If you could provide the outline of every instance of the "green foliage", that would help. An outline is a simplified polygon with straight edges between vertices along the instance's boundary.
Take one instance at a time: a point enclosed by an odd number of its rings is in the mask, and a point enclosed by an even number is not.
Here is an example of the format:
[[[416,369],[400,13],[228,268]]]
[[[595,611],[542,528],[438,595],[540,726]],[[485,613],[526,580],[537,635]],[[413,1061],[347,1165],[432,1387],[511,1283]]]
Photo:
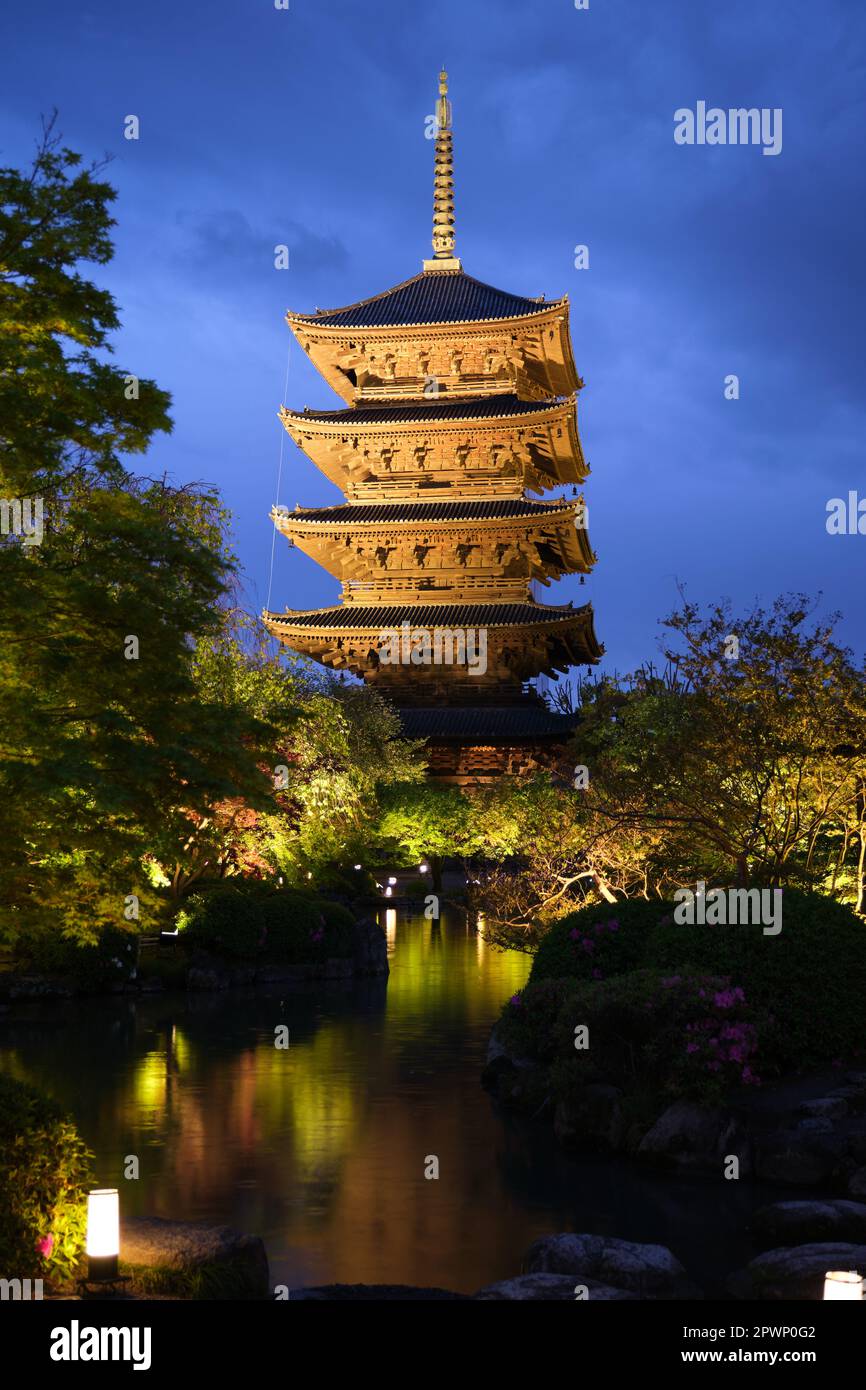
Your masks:
[[[786,595],[765,607],[735,616],[727,603],[711,604],[705,613],[689,601],[665,620],[664,674],[648,666],[623,681],[607,677],[583,687],[574,759],[591,767],[586,812],[601,831],[599,870],[607,858],[618,874],[623,866],[623,848],[636,838],[644,885],[633,871],[630,892],[648,890],[670,897],[670,889],[699,879],[812,886],[825,881],[832,892],[850,883],[866,833],[866,683],[850,652],[833,639],[836,616],[812,621],[813,606],[801,595]]]
[[[51,503],[72,478],[86,474],[114,484],[124,479],[123,455],[145,452],[155,430],[170,431],[169,396],[148,379],[139,380],[137,394],[126,391],[128,372],[105,361],[111,334],[120,324],[112,295],[81,274],[81,265],[105,265],[113,256],[110,207],[117,192],[98,177],[100,166],[82,167],[81,156],[61,146],[51,120],[46,126],[31,170],[0,169],[0,350],[4,369],[0,373],[0,496],[44,496]]]
[[[178,918],[179,940],[187,950],[202,950],[231,959],[249,960],[255,956],[263,944],[262,893],[250,891],[244,887],[220,889],[204,894],[190,896]]]
[[[722,1100],[732,1087],[760,1083],[754,1069],[766,1022],[762,1012],[724,977],[686,970],[670,977],[657,970],[639,970],[598,982],[547,979],[531,984],[506,1005],[497,1030],[505,1045],[547,1068],[553,1098],[575,1100],[587,1083],[607,1083],[621,1088],[628,1097],[645,1101],[651,1114],[663,1099],[689,1098],[706,1104]],[[575,1029],[584,1026],[588,1028],[589,1047],[575,1048]]]
[[[190,898],[179,915],[180,941],[187,950],[202,950],[228,959],[250,961],[257,959],[294,963],[315,963],[331,958],[345,958],[352,955],[354,917],[345,907],[310,893],[289,889],[274,890],[259,884],[240,884]]]
[[[29,935],[19,943],[16,962],[19,967],[40,975],[55,976],[71,981],[81,992],[100,991],[108,985],[123,983],[135,977],[138,965],[139,941],[137,934],[119,927],[102,929],[96,942],[87,944],[76,938],[61,937],[55,931],[44,929]]]
[[[221,627],[220,607],[235,569],[225,542],[227,518],[212,489],[134,478],[125,471],[124,455],[143,452],[155,431],[168,429],[167,396],[148,380],[128,392],[126,375],[104,360],[119,316],[112,297],[85,278],[83,266],[110,260],[113,190],[57,142],[49,127],[31,171],[0,170],[0,496],[43,500],[44,533],[39,544],[26,545],[15,534],[0,539],[0,841],[0,932],[9,941],[43,928],[91,942],[122,914],[125,896],[135,892],[150,916],[155,902],[140,861],[173,823],[205,820],[216,801],[233,797],[256,798],[268,785],[249,750],[256,726],[243,709],[198,697],[191,646]]]
[[[583,979],[604,978],[625,973],[646,961],[648,950],[648,938],[662,920],[671,916],[674,906],[655,900],[633,899],[610,904],[593,904],[573,912],[555,922],[543,937],[535,955],[530,978],[533,983],[546,979],[578,978]]]
[[[92,1184],[91,1155],[62,1109],[32,1087],[0,1073],[0,1229],[0,1269],[6,1278],[44,1277],[58,1282],[70,1279],[83,1252],[86,1229],[86,1191]]]
[[[746,989],[749,999],[772,1014],[773,1024],[767,1038],[767,1057],[780,1066],[802,1067],[857,1055],[864,1047],[862,1011],[866,990],[866,926],[851,909],[822,895],[789,888],[782,889],[782,930],[778,936],[764,935],[759,925],[709,926],[678,925],[673,919],[659,926],[652,934],[648,958],[659,967],[680,969],[680,965],[724,973]]]
[[[265,958],[293,963],[314,963],[333,958],[347,958],[353,954],[353,916],[347,909],[333,902],[283,890],[266,899],[262,905],[265,930],[264,950]]]
[[[542,942],[532,967],[532,984],[548,979],[610,980],[642,967],[685,972],[695,970],[723,976],[745,990],[750,1002],[768,1016],[763,1045],[763,1070],[802,1067],[856,1055],[862,1047],[862,1000],[866,995],[866,927],[851,909],[821,895],[786,887],[782,892],[782,930],[778,936],[765,935],[759,923],[722,926],[677,924],[672,903],[635,901],[586,908],[554,924]]]

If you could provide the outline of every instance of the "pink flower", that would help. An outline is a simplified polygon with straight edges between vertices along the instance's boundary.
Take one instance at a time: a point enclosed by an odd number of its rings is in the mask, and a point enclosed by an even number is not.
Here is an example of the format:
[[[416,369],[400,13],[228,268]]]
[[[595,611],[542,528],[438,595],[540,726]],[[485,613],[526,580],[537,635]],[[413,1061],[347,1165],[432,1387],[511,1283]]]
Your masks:
[[[40,1239],[37,1243],[37,1251],[46,1258],[50,1258],[53,1250],[54,1238],[52,1234],[48,1234]]]

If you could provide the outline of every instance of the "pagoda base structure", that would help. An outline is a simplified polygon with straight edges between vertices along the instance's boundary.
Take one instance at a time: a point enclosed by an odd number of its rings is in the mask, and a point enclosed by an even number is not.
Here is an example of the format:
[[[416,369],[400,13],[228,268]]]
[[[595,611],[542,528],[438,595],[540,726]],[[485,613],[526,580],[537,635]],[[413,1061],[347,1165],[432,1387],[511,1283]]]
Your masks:
[[[551,712],[539,697],[528,696],[523,703],[503,706],[432,707],[404,709],[400,711],[403,732],[408,739],[423,739],[426,744],[429,776],[436,781],[464,785],[494,782],[504,777],[528,777],[540,771],[548,771],[561,780],[571,782],[574,768],[566,750],[575,726],[574,717]]]

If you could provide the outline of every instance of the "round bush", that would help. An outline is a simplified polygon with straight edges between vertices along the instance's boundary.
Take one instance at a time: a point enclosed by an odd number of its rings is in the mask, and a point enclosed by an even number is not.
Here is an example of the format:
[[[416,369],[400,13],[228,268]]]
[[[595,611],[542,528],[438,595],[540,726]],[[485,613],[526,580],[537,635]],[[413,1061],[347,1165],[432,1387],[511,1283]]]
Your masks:
[[[530,979],[533,984],[543,979],[603,979],[636,968],[643,962],[649,937],[663,919],[671,915],[674,906],[658,900],[633,899],[612,904],[594,904],[574,911],[556,921],[544,935],[534,958]]]
[[[354,948],[353,933],[354,919],[351,913],[341,905],[306,894],[283,890],[272,895],[262,905],[265,932],[264,949],[268,958],[295,963],[312,963],[334,958],[351,956]]]
[[[781,931],[776,935],[765,935],[760,924],[716,925],[679,925],[672,919],[658,926],[651,935],[647,963],[670,969],[685,966],[723,973],[745,989],[749,999],[772,1014],[773,1025],[767,1046],[781,1066],[802,1066],[854,1057],[863,1050],[863,1001],[866,996],[866,926],[851,908],[819,894],[786,887],[782,892]]]
[[[82,944],[53,932],[44,930],[29,938],[22,938],[16,952],[17,961],[27,969],[41,975],[56,976],[69,980],[82,990],[100,989],[109,984],[126,981],[135,977],[139,958],[139,939],[135,933],[119,927],[102,929],[97,944]]]
[[[677,923],[675,904],[640,900],[581,909],[556,923],[540,943],[530,978],[533,983],[545,978],[604,980],[641,967],[659,968],[669,972],[693,969],[726,977],[745,990],[751,1003],[771,1016],[764,1047],[767,1066],[775,1068],[805,1067],[863,1055],[862,1001],[866,994],[866,927],[853,910],[820,894],[787,887],[782,892],[781,932],[766,936],[759,922],[725,926]]]
[[[188,949],[198,949],[232,959],[249,959],[255,955],[262,943],[264,924],[262,914],[263,897],[261,892],[249,892],[242,889],[228,888],[190,897],[178,917],[181,943]]]
[[[748,1001],[744,991],[720,976],[686,970],[670,976],[655,970],[637,970],[602,981],[545,980],[529,985],[506,1005],[496,1033],[506,1048],[548,1068],[551,1094],[558,1099],[575,1099],[587,1084],[599,1082],[619,1086],[628,1097],[645,1098],[652,1112],[661,1097],[686,1097],[707,1103],[718,1100],[733,1086],[759,1084],[758,1059],[766,1027],[765,1015]],[[587,1028],[586,1047],[576,1047],[576,1029]]]
[[[43,1277],[62,1281],[71,1279],[83,1250],[86,1231],[86,1191],[92,1185],[91,1156],[69,1118],[56,1103],[28,1085],[0,1073],[0,1271],[5,1279]]]

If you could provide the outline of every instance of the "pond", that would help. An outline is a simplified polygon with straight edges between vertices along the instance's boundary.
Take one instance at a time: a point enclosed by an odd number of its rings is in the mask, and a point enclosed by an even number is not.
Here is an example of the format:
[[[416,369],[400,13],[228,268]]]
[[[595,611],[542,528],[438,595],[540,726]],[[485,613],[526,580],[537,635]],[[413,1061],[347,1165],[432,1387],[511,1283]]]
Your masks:
[[[382,914],[391,958],[390,978],[286,990],[128,996],[15,1006],[0,1026],[0,1067],[48,1090],[70,1110],[95,1154],[98,1183],[118,1186],[126,1213],[225,1223],[265,1238],[273,1281],[294,1287],[337,1282],[437,1286],[468,1292],[519,1272],[522,1254],[537,1236],[570,1229],[669,1245],[706,1290],[751,1256],[745,1229],[751,1208],[768,1197],[741,1183],[663,1178],[622,1160],[573,1161],[557,1150],[549,1126],[501,1115],[479,1084],[490,1029],[505,1000],[526,982],[528,957],[491,950],[461,915],[444,916],[439,924],[391,908]],[[139,1179],[123,1178],[128,1155],[139,1157]],[[279,1024],[289,1029],[289,1049],[273,1046]],[[430,1156],[438,1158],[439,1179],[424,1177]]]

